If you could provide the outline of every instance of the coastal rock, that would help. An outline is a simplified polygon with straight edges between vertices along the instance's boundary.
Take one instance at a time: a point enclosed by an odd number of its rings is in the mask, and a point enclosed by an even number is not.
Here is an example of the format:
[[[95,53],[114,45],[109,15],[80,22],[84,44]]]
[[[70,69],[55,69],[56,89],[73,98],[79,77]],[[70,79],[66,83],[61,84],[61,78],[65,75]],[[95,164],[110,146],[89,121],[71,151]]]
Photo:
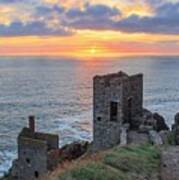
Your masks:
[[[158,132],[162,130],[169,130],[169,128],[165,122],[165,120],[162,116],[157,113],[154,113],[153,115],[153,119],[157,120],[156,121],[155,124],[155,130]]]
[[[179,125],[179,111],[175,116],[175,124],[178,125]]]
[[[145,119],[143,124],[146,126],[152,126],[154,128],[156,124],[156,120],[155,119],[151,117],[152,118],[146,119]]]
[[[150,129],[151,126],[153,129],[156,123],[156,121],[153,117],[153,116],[152,112],[147,109],[143,109],[143,118],[141,122],[142,122],[142,123],[139,128],[140,131],[146,129],[147,127],[147,133],[149,128]]]
[[[179,145],[179,127],[177,127],[176,130],[175,137],[175,141],[176,145]]]
[[[174,140],[176,145],[179,145],[179,114],[178,112],[175,116],[175,124],[173,124],[172,129],[173,134],[174,136]]]
[[[152,113],[152,112],[147,109],[144,108],[143,111],[143,117],[145,120],[150,119],[151,119],[153,114]]]
[[[69,160],[71,160],[76,159],[82,155],[87,152],[89,144],[87,141],[82,142],[84,141],[80,142],[74,142],[70,144],[66,145],[59,150],[59,153],[60,161]]]

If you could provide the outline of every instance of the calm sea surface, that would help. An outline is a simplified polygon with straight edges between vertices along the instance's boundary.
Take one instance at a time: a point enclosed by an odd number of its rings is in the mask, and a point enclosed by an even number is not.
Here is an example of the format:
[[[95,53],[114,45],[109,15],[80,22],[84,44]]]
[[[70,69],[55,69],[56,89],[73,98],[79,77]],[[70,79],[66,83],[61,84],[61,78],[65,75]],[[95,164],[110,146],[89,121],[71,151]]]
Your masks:
[[[105,74],[122,70],[130,74],[142,72],[144,75],[144,105],[150,110],[161,113],[166,118],[168,125],[172,124],[174,115],[179,109],[179,57],[140,57],[120,58],[113,60],[97,60],[81,61],[70,59],[56,58],[28,57],[8,58],[0,57],[0,175],[10,167],[13,158],[15,158],[17,149],[16,138],[20,130],[27,125],[27,116],[34,115],[37,117],[36,126],[39,131],[50,132],[60,134],[60,145],[76,140],[92,140],[92,77],[97,74]]]

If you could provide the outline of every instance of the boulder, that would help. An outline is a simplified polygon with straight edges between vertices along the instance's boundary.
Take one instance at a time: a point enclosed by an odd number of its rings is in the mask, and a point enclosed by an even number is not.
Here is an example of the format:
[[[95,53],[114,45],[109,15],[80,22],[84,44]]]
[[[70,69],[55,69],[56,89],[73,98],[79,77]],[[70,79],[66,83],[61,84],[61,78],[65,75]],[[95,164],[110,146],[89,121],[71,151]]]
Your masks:
[[[154,113],[153,116],[153,120],[154,118],[156,122],[155,123],[155,127],[154,127],[157,132],[161,131],[162,130],[169,130],[169,128],[165,122],[165,120],[162,116],[157,113]]]

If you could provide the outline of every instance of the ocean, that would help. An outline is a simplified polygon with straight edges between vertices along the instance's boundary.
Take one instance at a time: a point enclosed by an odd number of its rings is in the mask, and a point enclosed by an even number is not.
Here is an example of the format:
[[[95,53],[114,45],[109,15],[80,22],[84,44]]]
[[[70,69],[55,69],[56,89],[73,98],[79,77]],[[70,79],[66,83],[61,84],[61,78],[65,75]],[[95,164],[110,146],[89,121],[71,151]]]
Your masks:
[[[169,126],[174,122],[174,116],[179,109],[179,57],[143,57],[121,57],[113,59],[104,59],[106,60],[96,59],[87,60],[67,59],[56,57],[0,57],[0,176],[9,168],[13,160],[17,155],[17,146],[16,139],[18,134],[23,127],[27,125],[29,115],[36,115],[36,129],[43,132],[55,133],[59,134],[60,140],[60,145],[79,140],[92,140],[92,82],[93,76],[110,73],[117,72],[121,70],[129,74],[144,73],[144,106],[150,110],[162,114],[166,119]]]

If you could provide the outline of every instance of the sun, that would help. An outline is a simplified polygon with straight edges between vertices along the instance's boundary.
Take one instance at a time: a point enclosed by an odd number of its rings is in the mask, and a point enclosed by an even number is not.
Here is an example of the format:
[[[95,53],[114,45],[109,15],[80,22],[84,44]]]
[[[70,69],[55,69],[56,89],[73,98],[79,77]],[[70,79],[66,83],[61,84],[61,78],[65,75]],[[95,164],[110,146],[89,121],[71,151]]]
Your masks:
[[[96,45],[91,45],[91,46],[83,48],[82,48],[74,53],[73,56],[75,56],[75,57],[84,59],[89,58],[98,58],[106,56],[104,57],[106,57],[108,53],[104,47],[102,46],[97,45],[95,46]]]
[[[97,53],[97,51],[96,47],[92,47],[90,50],[90,54],[94,54],[93,55]]]

